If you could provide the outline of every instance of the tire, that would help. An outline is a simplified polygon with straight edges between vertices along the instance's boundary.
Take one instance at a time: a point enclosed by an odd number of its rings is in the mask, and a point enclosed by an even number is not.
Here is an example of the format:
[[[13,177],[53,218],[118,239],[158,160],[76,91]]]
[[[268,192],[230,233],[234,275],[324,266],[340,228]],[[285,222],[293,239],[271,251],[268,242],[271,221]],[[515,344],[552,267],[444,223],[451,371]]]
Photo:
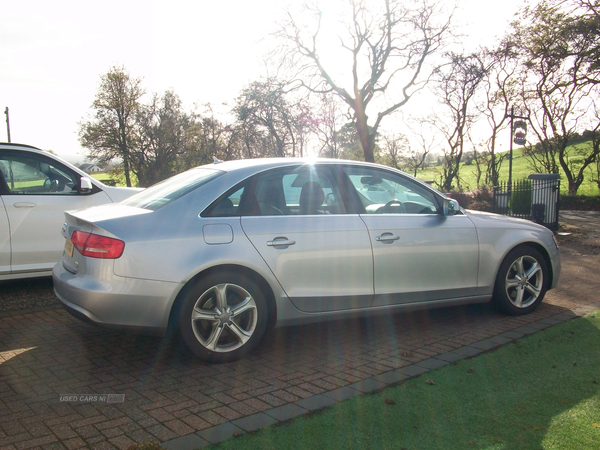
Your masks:
[[[179,329],[184,342],[195,355],[209,362],[221,363],[237,360],[251,351],[261,340],[265,332],[268,319],[268,310],[265,298],[259,287],[247,276],[226,272],[215,272],[197,281],[185,292],[179,319]]]
[[[492,302],[497,309],[507,314],[516,316],[530,313],[536,309],[542,301],[547,290],[549,278],[549,274],[545,258],[534,248],[527,246],[522,246],[514,249],[506,256],[501,265],[496,278],[494,293]]]

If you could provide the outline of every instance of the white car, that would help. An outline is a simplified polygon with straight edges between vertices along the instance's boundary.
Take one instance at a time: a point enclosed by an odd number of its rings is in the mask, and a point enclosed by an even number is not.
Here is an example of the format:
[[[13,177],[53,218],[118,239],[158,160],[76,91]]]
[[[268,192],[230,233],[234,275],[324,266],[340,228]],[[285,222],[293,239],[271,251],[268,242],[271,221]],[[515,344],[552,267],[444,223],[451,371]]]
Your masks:
[[[0,143],[0,280],[48,276],[52,274],[52,268],[61,257],[64,245],[64,239],[61,234],[65,210],[79,210],[103,204],[121,201],[140,190],[136,188],[125,188],[106,186],[70,164],[49,153],[28,145]]]

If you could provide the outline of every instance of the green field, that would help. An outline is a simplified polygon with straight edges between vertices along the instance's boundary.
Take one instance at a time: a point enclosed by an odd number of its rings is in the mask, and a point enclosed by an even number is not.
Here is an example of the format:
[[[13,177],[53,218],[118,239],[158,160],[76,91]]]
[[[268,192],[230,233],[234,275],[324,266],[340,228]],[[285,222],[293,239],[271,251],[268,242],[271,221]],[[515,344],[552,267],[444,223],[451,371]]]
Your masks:
[[[513,168],[512,177],[514,181],[519,180],[526,179],[530,174],[535,173],[532,169],[529,161],[523,154],[522,148],[513,150]],[[474,190],[478,187],[476,181],[476,165],[467,165],[463,163],[460,168],[461,190],[466,191]],[[597,196],[600,194],[597,184],[592,181],[594,175],[592,168],[588,167],[585,173],[585,179],[578,191],[578,195]],[[417,173],[417,178],[428,181],[438,181],[442,170],[441,165],[437,167],[432,167]],[[508,182],[509,162],[507,158],[502,164],[500,172],[500,181]],[[567,180],[561,170],[561,194],[566,195],[568,189]]]
[[[296,449],[300,450],[361,449],[461,450],[468,449],[519,450],[540,449],[591,450],[600,448],[600,310],[586,316],[552,327],[472,359],[463,360],[371,395],[360,396],[341,402],[312,415],[301,416],[289,422],[231,439],[211,448],[242,450],[261,449]]]

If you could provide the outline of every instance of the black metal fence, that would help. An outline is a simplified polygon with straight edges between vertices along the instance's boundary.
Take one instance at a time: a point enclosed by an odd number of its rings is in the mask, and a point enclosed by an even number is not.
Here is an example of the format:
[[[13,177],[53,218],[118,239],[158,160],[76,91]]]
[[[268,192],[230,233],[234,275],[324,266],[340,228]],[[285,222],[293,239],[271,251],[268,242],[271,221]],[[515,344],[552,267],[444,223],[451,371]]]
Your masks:
[[[560,175],[552,174],[532,174],[526,179],[513,182],[511,187],[507,182],[503,182],[494,188],[493,197],[493,210],[496,213],[526,219],[541,224],[554,231],[558,231]]]

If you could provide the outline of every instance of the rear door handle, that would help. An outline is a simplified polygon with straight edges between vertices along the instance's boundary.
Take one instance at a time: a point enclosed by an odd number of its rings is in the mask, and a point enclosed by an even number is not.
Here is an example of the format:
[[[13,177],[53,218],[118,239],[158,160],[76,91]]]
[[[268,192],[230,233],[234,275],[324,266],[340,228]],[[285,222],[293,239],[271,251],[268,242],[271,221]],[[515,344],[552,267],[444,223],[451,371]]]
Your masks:
[[[285,237],[278,237],[268,242],[267,241],[267,246],[278,247],[286,247],[292,245],[294,245],[296,242]]]

